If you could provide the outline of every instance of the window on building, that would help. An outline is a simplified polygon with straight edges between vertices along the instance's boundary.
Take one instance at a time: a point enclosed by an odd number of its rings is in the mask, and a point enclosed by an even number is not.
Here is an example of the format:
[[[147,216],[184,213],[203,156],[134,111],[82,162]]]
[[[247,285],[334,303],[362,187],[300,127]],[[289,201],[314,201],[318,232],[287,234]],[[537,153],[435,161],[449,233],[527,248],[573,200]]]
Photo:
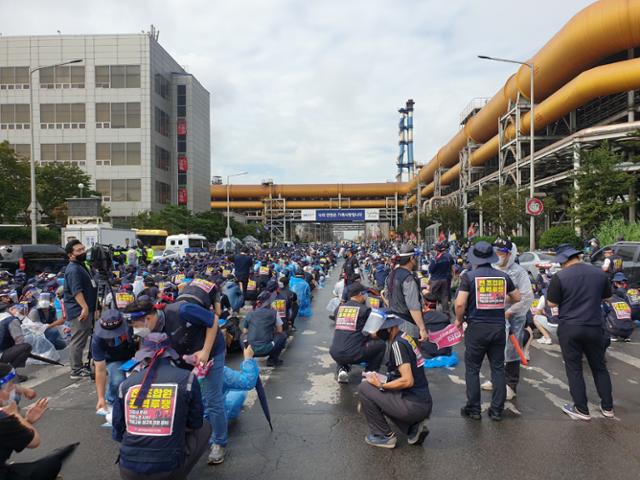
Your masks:
[[[141,115],[140,106],[140,102],[130,102],[126,103],[96,103],[96,128],[140,128],[140,119]]]
[[[41,163],[52,162],[61,162],[70,163],[82,167],[86,166],[86,144],[82,143],[69,143],[47,144],[44,143],[40,145],[41,150],[40,161]]]
[[[30,123],[29,104],[4,104],[0,106],[0,129],[4,130],[21,129],[26,129],[30,128]]]
[[[0,90],[23,89],[29,89],[29,67],[12,67],[0,67]]]
[[[97,88],[140,88],[140,65],[108,65],[104,66],[95,66],[95,83]]]
[[[41,69],[39,72],[40,87],[52,89],[57,88],[85,88],[85,66],[65,65],[64,66],[48,67]]]
[[[40,120],[42,129],[81,128],[85,128],[86,118],[85,107],[85,103],[63,103],[61,104],[40,104]]]
[[[170,171],[170,166],[171,156],[169,151],[159,146],[155,146],[155,163],[157,168],[166,171]]]
[[[141,200],[141,179],[104,179],[102,180],[96,180],[96,190],[101,193],[104,201],[112,202],[139,201]]]
[[[171,188],[169,184],[159,181],[155,181],[155,190],[156,202],[160,204],[166,205],[171,203]]]
[[[26,160],[30,160],[30,150],[31,152],[30,144],[9,144],[9,147],[14,150],[15,154],[20,158]]]
[[[169,136],[169,125],[170,119],[168,114],[162,110],[155,106],[154,116],[155,130],[159,133],[164,136]]]
[[[140,142],[130,142],[126,143],[96,143],[96,162],[97,166],[133,166],[141,164],[141,146]]]
[[[155,93],[165,99],[170,99],[170,84],[169,80],[164,77],[164,76],[160,74],[156,74],[154,77],[154,89]]]

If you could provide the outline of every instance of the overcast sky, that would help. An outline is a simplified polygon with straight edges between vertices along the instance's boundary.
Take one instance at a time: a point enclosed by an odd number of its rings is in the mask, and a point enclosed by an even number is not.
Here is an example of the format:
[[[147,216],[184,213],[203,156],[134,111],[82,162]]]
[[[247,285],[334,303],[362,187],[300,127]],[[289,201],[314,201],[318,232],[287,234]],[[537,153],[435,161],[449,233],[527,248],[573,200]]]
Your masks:
[[[225,175],[245,170],[251,174],[235,179],[234,183],[256,183],[268,177],[279,183],[350,182],[384,181],[396,175],[398,108],[409,98],[415,99],[415,159],[425,163],[457,131],[460,113],[473,97],[493,96],[515,69],[509,65],[478,60],[475,55],[484,54],[527,60],[574,15],[592,0],[360,0],[138,0],[74,1],[26,0],[11,3],[10,22],[2,22],[2,35],[51,34],[136,33],[154,24],[160,31],[159,43],[210,91],[212,106],[212,175]]]

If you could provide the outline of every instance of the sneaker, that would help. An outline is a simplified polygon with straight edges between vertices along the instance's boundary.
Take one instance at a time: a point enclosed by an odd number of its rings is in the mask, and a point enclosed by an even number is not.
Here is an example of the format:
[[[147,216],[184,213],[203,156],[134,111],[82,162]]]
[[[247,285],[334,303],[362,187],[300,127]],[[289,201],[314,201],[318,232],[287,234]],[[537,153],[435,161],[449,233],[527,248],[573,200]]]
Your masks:
[[[516,393],[508,384],[506,387],[506,400],[511,400],[516,397]]]
[[[622,341],[626,343],[632,342],[631,341],[631,340],[628,336],[627,338],[623,338]]]
[[[377,447],[391,449],[395,448],[397,441],[396,434],[392,433],[386,436],[381,436],[370,434],[365,437],[365,442],[369,445]]]
[[[566,404],[562,407],[563,411],[573,419],[582,420],[591,420],[591,418],[590,414],[585,414],[577,410],[574,405]]]
[[[621,340],[617,337],[612,337],[614,336],[610,337],[610,341],[613,342],[618,342]]]
[[[478,412],[474,412],[470,410],[467,406],[463,407],[462,407],[460,412],[463,417],[469,418],[475,420],[481,420],[481,414]]]
[[[605,410],[601,405],[600,410],[602,414],[605,418],[611,419],[615,418],[615,415],[613,409],[609,410]]]
[[[553,342],[551,338],[548,338],[543,336],[536,340],[536,341],[541,344],[547,345],[551,345]]]
[[[273,361],[275,360],[268,359],[266,363],[267,367],[275,367],[279,366],[283,364],[283,360],[280,360],[280,359]]]
[[[426,419],[421,422],[419,422],[411,426],[407,435],[408,439],[407,440],[409,444],[414,445],[421,445],[429,434],[429,430],[427,427],[427,421]]]
[[[493,387],[492,383],[491,381],[487,381],[481,384],[481,389],[487,391],[492,391]]]
[[[488,411],[488,415],[491,420],[496,422],[500,422],[502,419],[502,415],[503,414],[496,412],[490,408]]]
[[[70,375],[70,379],[72,380],[76,380],[85,378],[89,378],[91,376],[91,372],[88,369],[82,368],[73,371]]]
[[[349,383],[349,372],[344,368],[340,368],[337,375],[337,379],[338,383],[345,384]]]
[[[216,465],[220,464],[224,462],[225,452],[225,448],[221,446],[216,444],[212,444],[211,447],[207,462],[210,465]]]

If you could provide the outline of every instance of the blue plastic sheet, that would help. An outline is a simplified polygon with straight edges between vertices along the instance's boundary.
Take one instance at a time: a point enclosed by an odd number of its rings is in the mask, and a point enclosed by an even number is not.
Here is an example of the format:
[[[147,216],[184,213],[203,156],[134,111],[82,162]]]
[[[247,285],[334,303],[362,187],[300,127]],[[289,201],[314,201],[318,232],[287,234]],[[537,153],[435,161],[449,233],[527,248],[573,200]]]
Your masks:
[[[451,367],[455,367],[459,362],[458,356],[456,352],[452,352],[450,356],[440,356],[429,359],[425,359],[424,368],[434,368]]]
[[[298,317],[312,317],[311,300],[311,291],[308,283],[302,278],[295,277],[290,280],[289,288],[297,295],[299,306]]]

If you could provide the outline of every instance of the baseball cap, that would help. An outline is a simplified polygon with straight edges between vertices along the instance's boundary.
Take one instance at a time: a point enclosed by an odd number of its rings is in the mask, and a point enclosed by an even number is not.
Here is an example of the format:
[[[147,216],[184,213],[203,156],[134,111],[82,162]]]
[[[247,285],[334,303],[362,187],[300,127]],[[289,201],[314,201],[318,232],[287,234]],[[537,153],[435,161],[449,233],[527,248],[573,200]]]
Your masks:
[[[354,283],[348,286],[347,289],[347,294],[350,298],[351,297],[358,295],[358,294],[366,292],[368,289],[359,282],[354,282]]]
[[[119,337],[127,332],[127,325],[121,312],[115,309],[109,309],[104,312],[101,317],[95,328],[95,332],[98,337],[106,339],[111,339]]]

